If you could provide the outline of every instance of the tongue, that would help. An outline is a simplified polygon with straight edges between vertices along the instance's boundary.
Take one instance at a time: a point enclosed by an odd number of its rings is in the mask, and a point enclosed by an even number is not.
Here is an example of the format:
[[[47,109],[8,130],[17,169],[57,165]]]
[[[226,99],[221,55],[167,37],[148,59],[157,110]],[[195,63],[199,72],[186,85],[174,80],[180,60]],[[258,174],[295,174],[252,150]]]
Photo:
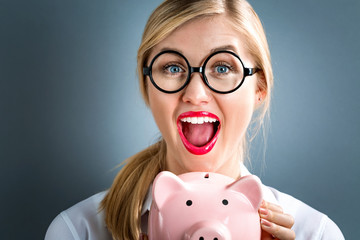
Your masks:
[[[195,124],[187,123],[183,123],[182,130],[185,137],[191,144],[198,147],[206,145],[211,139],[213,137],[214,133],[214,125],[211,123]]]

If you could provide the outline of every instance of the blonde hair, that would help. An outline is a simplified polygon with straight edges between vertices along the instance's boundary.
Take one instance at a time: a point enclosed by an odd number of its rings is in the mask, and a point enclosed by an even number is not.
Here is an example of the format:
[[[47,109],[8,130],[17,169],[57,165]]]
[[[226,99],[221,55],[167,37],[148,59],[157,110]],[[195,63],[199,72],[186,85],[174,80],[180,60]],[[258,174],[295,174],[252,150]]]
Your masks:
[[[165,0],[161,5],[156,8],[150,17],[145,27],[141,44],[138,51],[137,62],[137,69],[139,77],[140,90],[146,104],[148,104],[147,85],[146,78],[141,72],[147,61],[153,48],[173,31],[180,26],[189,21],[198,18],[226,14],[233,24],[234,28],[242,34],[246,40],[246,45],[255,62],[257,68],[261,69],[258,79],[258,90],[266,93],[265,97],[256,119],[260,128],[270,105],[270,94],[273,83],[273,77],[269,49],[262,25],[257,15],[252,8],[249,3],[244,0]],[[149,187],[157,174],[165,168],[166,144],[164,140],[160,141],[128,159],[123,167],[118,174],[104,199],[101,204],[101,209],[105,210],[105,219],[107,227],[115,239],[138,239],[140,234],[141,209]],[[241,153],[246,147],[247,142],[244,138]]]

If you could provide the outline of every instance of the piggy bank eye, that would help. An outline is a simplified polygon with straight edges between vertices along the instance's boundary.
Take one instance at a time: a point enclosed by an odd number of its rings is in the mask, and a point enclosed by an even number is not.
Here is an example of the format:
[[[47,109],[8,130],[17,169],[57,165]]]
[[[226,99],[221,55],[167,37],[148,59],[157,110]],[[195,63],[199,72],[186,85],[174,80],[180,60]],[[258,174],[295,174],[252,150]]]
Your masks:
[[[223,199],[222,202],[223,205],[228,205],[228,200],[227,199]]]
[[[191,206],[192,205],[192,201],[191,200],[187,200],[186,203],[187,206]]]

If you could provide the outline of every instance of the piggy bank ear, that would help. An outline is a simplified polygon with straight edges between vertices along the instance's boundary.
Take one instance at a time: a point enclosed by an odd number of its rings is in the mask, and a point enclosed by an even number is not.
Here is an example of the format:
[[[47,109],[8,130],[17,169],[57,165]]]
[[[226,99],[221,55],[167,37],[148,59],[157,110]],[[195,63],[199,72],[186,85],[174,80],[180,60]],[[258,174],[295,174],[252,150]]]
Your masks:
[[[254,208],[254,209],[258,209],[260,207],[262,200],[263,196],[262,198],[261,182],[259,178],[253,175],[249,175],[241,178],[233,183],[227,186],[228,189],[239,192],[245,195],[249,200]]]
[[[173,173],[167,171],[163,171],[158,174],[153,183],[152,196],[156,207],[160,210],[169,197],[175,193],[175,192],[184,190],[185,189],[185,185],[183,181]]]

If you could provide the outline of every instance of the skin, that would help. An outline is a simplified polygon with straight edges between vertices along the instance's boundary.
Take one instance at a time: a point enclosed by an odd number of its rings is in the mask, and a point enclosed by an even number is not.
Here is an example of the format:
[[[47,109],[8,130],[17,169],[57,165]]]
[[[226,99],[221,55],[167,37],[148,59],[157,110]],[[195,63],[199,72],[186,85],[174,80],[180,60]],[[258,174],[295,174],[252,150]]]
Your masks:
[[[258,91],[257,82],[258,74],[246,77],[243,84],[237,91],[227,94],[219,94],[212,91],[204,84],[200,74],[194,73],[187,87],[178,93],[168,94],[161,92],[154,87],[147,78],[149,105],[158,126],[167,145],[166,169],[176,174],[194,171],[204,171],[215,172],[229,176],[235,179],[241,176],[239,164],[240,148],[242,140],[256,108],[260,104],[259,99],[264,97],[267,93]],[[254,61],[251,56],[246,50],[242,36],[232,28],[228,18],[224,14],[210,18],[196,19],[181,26],[152,49],[148,64],[155,55],[166,48],[181,52],[189,61],[191,66],[196,67],[201,66],[208,55],[215,49],[225,49],[233,51],[238,54],[244,63],[245,67],[255,67]],[[202,155],[191,154],[184,146],[180,138],[177,128],[177,119],[180,114],[190,111],[207,111],[219,117],[221,125],[218,141],[209,153]],[[293,218],[283,213],[281,208],[269,203],[264,203],[262,212],[267,214],[260,214],[262,221],[262,239],[273,239],[272,235],[279,239],[293,239],[293,232],[290,228],[293,224]]]

